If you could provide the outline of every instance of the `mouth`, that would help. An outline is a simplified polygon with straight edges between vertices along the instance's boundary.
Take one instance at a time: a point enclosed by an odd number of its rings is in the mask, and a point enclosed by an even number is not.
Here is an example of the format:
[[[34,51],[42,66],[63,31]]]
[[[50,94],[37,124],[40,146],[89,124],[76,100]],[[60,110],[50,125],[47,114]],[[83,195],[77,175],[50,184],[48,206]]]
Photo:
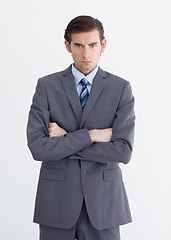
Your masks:
[[[80,61],[84,64],[87,65],[91,63],[93,61],[88,61],[82,60],[84,61]]]

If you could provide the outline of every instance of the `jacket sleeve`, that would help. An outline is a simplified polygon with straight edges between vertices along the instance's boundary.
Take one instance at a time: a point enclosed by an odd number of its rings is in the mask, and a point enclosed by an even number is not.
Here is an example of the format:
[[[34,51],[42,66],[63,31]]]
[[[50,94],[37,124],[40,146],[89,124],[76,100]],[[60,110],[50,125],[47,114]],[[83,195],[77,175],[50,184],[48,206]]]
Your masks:
[[[28,146],[31,152],[34,159],[40,161],[44,161],[53,160],[57,161],[65,158],[74,154],[91,145],[92,143],[87,129],[82,129],[72,132],[68,133],[61,137],[49,137],[48,134],[50,115],[47,96],[46,97],[46,92],[41,79],[39,79],[37,85],[30,110],[29,115],[27,126],[27,138]]]
[[[71,156],[72,159],[81,158],[79,159],[92,161],[102,163],[114,162],[127,164],[130,161],[132,152],[134,135],[134,124],[135,120],[134,107],[134,96],[133,98],[131,87],[129,82],[126,82],[119,102],[112,128],[112,137],[110,143],[94,143],[90,146],[89,146],[77,153],[77,155]]]

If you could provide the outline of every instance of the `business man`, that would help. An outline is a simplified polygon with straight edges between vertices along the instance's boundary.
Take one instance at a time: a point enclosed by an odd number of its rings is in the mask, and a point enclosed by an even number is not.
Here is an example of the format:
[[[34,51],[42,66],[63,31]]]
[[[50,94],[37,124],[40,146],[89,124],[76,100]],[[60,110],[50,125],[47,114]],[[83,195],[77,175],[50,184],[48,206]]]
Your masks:
[[[98,20],[88,16],[80,16],[73,19],[68,25],[65,32],[65,42],[66,48],[72,55],[74,63],[65,70],[40,78],[37,85],[30,111],[27,129],[28,145],[35,160],[42,161],[37,193],[34,217],[34,221],[40,225],[40,240],[120,240],[119,226],[131,222],[131,215],[120,168],[119,163],[127,164],[130,160],[132,151],[134,127],[134,99],[129,82],[121,78],[102,70],[98,65],[99,60],[106,47],[102,23]]]

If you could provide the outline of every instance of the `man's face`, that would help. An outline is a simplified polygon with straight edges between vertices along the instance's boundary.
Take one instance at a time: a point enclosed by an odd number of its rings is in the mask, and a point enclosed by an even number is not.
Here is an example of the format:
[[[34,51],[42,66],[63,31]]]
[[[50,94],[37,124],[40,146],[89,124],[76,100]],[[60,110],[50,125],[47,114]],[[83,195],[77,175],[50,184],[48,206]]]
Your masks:
[[[71,37],[71,41],[70,45],[66,40],[65,43],[66,47],[69,53],[72,53],[72,55],[74,62],[76,68],[85,75],[89,74],[92,71],[96,68],[97,64],[99,61],[101,53],[105,50],[106,44],[106,39],[103,39],[101,43],[98,30],[93,30],[89,32],[73,33],[72,33]]]

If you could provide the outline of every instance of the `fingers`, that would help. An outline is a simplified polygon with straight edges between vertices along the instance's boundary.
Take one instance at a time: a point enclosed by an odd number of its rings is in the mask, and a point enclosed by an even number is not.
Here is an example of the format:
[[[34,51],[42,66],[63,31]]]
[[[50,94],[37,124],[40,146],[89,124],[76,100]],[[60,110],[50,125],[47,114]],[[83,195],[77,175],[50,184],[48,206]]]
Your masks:
[[[53,131],[55,127],[59,127],[55,122],[51,123],[50,121],[49,123],[49,128],[50,132],[52,129]]]
[[[49,122],[49,130],[48,128],[49,132],[49,137],[54,137],[54,131],[55,127],[59,126],[54,122]]]
[[[49,126],[51,127],[58,126],[55,122],[49,122]]]
[[[53,136],[52,132],[53,134],[53,128],[51,127],[49,127],[49,137],[52,137]]]
[[[64,129],[60,127],[54,122],[53,123],[49,122],[49,137],[61,137],[65,135],[66,134],[68,133],[64,130]]]

